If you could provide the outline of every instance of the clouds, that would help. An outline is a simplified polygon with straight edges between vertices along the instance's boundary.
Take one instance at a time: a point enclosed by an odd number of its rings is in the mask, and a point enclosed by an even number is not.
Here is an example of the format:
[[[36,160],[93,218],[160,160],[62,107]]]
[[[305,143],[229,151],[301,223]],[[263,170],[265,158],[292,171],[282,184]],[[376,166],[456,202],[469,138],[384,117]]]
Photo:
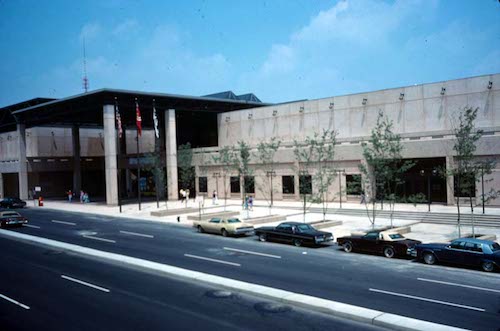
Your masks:
[[[84,38],[87,42],[88,41],[92,40],[99,36],[102,30],[102,28],[100,24],[95,22],[92,22],[85,24],[82,28],[79,35],[79,39],[81,42]]]

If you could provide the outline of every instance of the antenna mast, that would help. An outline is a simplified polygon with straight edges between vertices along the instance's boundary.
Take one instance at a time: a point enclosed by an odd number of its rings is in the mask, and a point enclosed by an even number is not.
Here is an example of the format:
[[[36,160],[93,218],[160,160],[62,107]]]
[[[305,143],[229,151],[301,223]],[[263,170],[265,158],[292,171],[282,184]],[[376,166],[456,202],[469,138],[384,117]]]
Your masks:
[[[83,80],[83,88],[86,94],[88,91],[89,83],[88,81],[86,63],[86,51],[85,42],[85,38],[83,38],[83,75],[84,73]]]

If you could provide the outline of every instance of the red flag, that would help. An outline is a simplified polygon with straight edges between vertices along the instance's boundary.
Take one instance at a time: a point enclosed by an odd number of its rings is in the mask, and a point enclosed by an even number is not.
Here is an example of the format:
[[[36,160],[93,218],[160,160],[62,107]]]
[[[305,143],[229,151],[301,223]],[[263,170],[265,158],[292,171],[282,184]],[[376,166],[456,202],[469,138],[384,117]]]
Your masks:
[[[137,100],[136,102],[136,123],[138,132],[138,136],[140,137],[142,133],[142,120],[140,111],[139,106]]]

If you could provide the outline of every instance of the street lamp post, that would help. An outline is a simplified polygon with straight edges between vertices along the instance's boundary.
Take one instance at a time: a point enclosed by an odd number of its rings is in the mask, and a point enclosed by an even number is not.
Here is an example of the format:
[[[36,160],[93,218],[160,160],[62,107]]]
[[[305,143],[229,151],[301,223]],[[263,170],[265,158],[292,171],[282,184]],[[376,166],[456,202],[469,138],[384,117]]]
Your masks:
[[[343,174],[345,174],[345,169],[340,169],[342,170],[336,170],[337,174],[338,172],[339,182],[339,190],[340,206],[340,210],[342,207],[342,196],[341,183],[341,179],[340,175]]]
[[[434,169],[429,173],[427,175],[427,196],[428,208],[428,212],[432,211],[431,210],[431,178],[437,174],[437,170],[435,169]],[[421,175],[424,176],[426,175],[425,172],[426,171],[422,169],[420,172]]]
[[[485,203],[484,186],[484,169],[481,165],[481,176],[482,194],[482,213],[485,214]]]
[[[273,204],[273,177],[277,176],[276,175],[276,173],[273,169],[273,171],[267,171],[266,176],[270,178],[270,201],[271,199],[270,205],[272,208]]]

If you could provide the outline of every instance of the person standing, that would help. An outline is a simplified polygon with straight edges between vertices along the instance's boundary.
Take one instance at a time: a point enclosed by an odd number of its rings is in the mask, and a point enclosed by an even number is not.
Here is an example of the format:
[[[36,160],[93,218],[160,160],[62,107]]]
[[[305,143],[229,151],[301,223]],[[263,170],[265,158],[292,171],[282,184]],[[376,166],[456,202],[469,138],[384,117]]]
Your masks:
[[[67,193],[68,201],[70,204],[72,201],[73,194],[71,190],[70,189]]]
[[[253,198],[254,197],[250,196],[249,195],[248,202],[249,209],[253,211]]]
[[[80,192],[80,203],[83,203],[84,201],[84,193],[82,189]]]

